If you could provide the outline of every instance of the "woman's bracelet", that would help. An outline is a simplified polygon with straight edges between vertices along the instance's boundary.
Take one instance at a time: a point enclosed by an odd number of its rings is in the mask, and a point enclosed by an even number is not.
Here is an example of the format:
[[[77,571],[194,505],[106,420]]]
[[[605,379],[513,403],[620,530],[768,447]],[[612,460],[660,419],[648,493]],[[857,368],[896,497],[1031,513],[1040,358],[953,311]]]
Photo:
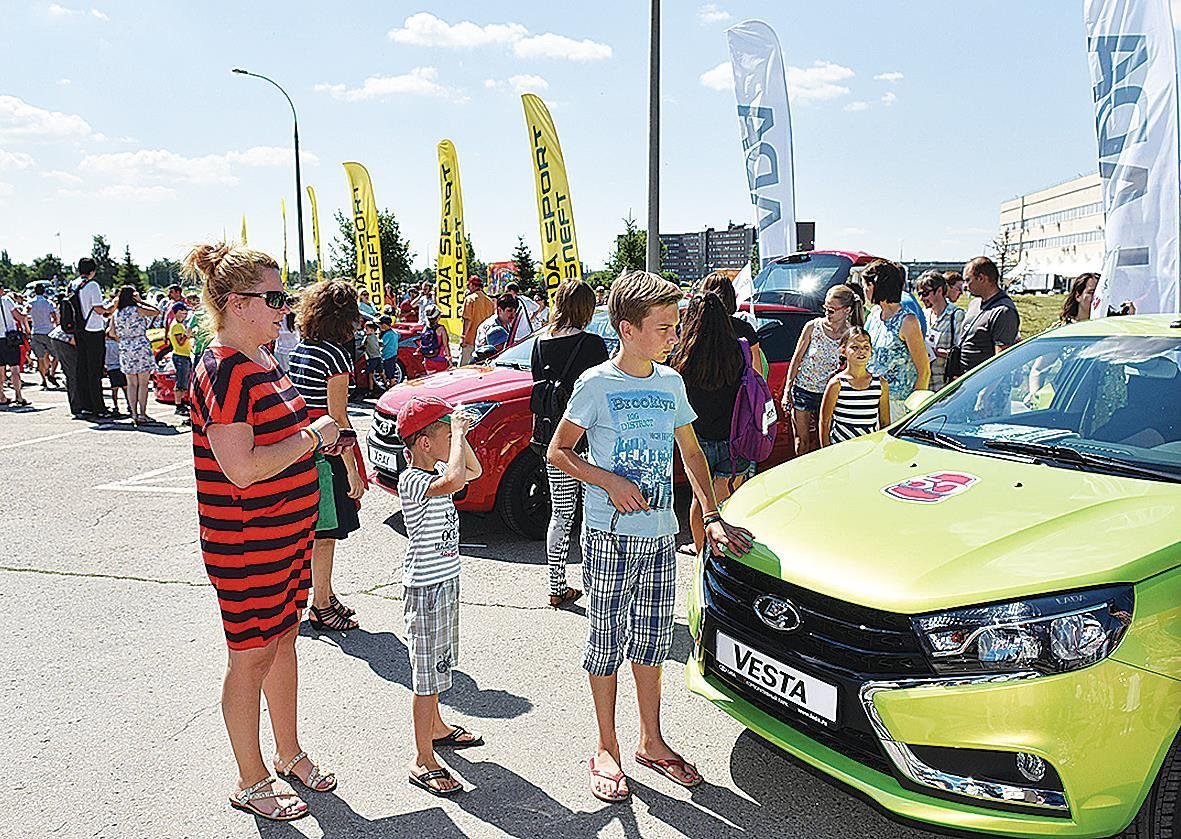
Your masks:
[[[324,448],[325,442],[321,433],[318,429],[309,426],[308,430],[312,433],[315,439],[316,443],[311,453],[315,453]]]
[[[719,512],[713,511],[703,516],[703,522],[704,526],[708,526],[714,523],[721,521],[722,517]]]

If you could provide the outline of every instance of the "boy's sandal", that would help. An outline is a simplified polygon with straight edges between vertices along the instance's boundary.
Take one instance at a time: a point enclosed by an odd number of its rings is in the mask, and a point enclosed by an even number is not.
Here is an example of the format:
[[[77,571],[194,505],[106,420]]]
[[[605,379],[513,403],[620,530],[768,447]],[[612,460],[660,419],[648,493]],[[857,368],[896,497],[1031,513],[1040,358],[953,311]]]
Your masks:
[[[229,802],[234,808],[267,820],[279,822],[292,821],[306,816],[309,812],[306,803],[293,792],[273,788],[263,789],[278,782],[274,776],[268,776],[250,787],[239,791],[229,797]],[[280,807],[276,805],[273,809],[268,810],[253,803],[265,799],[277,799],[285,797],[295,797],[295,803]]]
[[[444,737],[434,739],[432,744],[436,747],[448,747],[454,749],[459,749],[484,745],[484,741],[481,735],[466,730],[463,726],[456,725],[451,733]],[[464,735],[468,735],[468,739],[461,739]]]
[[[630,790],[624,790],[620,787],[626,779],[624,773],[620,771],[614,774],[608,774],[595,769],[595,757],[591,756],[588,765],[590,780],[590,788],[593,796],[599,800],[609,803],[617,803],[627,800],[631,794]],[[604,793],[600,792],[596,783],[596,777],[612,782],[615,791],[611,793]]]
[[[635,758],[637,763],[653,770],[672,781],[689,789],[699,786],[704,780],[694,765],[688,763],[681,757],[657,760],[646,757],[637,752]],[[682,775],[689,776],[694,780],[687,781],[673,773],[673,769],[679,769]]]
[[[356,613],[355,609],[347,606],[337,599],[336,595],[333,593],[330,597],[330,606],[334,609],[343,614],[348,618],[354,617]]]
[[[452,777],[449,771],[443,768],[435,770],[431,770],[419,775],[412,773],[407,777],[411,784],[439,797],[449,797],[463,791],[463,787],[458,785],[449,789],[441,789],[429,783],[434,780],[451,779]]]
[[[582,595],[583,591],[568,586],[562,595],[550,595],[549,600],[550,606],[555,609],[578,600]]]
[[[323,793],[330,792],[336,788],[337,781],[333,772],[325,772],[302,750],[281,770],[276,767],[276,773],[279,777],[289,781],[296,781],[311,791]],[[306,758],[311,767],[306,780],[294,773],[294,767]]]
[[[318,631],[348,631],[356,629],[360,626],[357,621],[338,612],[330,606],[326,609],[322,609],[312,606],[310,610],[312,615],[309,621],[312,627]]]

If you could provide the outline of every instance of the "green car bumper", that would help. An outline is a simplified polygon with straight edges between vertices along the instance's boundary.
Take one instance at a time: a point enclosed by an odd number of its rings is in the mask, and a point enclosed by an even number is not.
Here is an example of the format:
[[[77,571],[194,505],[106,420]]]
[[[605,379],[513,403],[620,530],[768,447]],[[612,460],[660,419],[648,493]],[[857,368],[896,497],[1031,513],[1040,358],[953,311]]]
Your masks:
[[[1132,821],[1151,787],[1177,731],[1181,704],[1181,682],[1111,658],[1079,671],[1051,676],[1010,676],[975,679],[925,679],[864,683],[858,698],[894,770],[890,775],[829,747],[788,723],[791,713],[770,713],[706,670],[700,574],[690,591],[689,624],[696,645],[685,670],[688,687],[764,738],[808,764],[853,787],[896,815],[947,828],[1007,835],[1104,837],[1120,831]],[[1039,784],[1008,785],[982,781],[933,765],[930,754],[952,754],[955,749],[1014,755],[1022,753],[1043,759],[1059,782],[1039,791]]]

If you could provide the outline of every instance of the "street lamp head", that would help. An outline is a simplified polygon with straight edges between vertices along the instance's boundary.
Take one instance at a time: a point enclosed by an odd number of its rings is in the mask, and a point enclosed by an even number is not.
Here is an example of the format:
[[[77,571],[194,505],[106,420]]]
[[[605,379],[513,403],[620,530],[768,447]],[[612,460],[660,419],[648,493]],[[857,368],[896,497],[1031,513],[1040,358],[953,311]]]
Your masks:
[[[236,74],[246,74],[249,72],[244,69],[240,68],[234,68],[233,67],[232,72]]]

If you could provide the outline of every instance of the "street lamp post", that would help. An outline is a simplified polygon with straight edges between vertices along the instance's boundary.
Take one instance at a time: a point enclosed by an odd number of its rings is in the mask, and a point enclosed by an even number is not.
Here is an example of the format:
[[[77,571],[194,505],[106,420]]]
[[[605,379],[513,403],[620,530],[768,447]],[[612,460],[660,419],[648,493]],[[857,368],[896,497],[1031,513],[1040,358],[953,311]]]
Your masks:
[[[297,237],[299,256],[299,273],[302,281],[306,265],[304,246],[301,175],[300,170],[298,120],[294,105],[289,95],[277,82],[263,75],[251,72],[241,68],[233,68],[232,73],[255,77],[268,82],[279,90],[286,99],[292,111],[294,127],[295,183],[295,191],[297,211]]]
[[[653,273],[660,273],[659,207],[660,173],[659,137],[660,133],[660,0],[651,0],[650,35],[649,92],[648,184],[648,207],[646,257],[646,270]]]

